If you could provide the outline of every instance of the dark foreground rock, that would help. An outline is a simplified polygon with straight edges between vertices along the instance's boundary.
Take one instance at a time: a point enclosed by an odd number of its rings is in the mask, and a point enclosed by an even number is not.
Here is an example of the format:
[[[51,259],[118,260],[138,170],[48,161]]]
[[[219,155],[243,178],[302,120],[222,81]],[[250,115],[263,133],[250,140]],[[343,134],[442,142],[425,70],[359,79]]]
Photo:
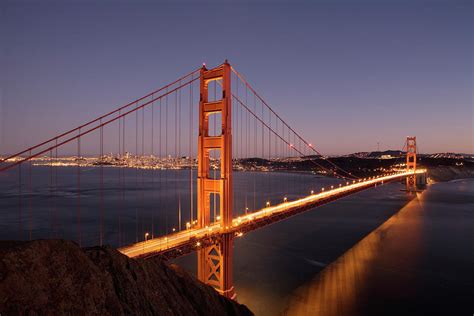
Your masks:
[[[221,296],[212,288],[200,282],[175,265],[168,265],[158,258],[143,260],[129,259],[111,247],[98,247],[82,249],[72,242],[61,240],[39,240],[30,242],[0,242],[0,315],[157,315],[253,315],[247,307]]]

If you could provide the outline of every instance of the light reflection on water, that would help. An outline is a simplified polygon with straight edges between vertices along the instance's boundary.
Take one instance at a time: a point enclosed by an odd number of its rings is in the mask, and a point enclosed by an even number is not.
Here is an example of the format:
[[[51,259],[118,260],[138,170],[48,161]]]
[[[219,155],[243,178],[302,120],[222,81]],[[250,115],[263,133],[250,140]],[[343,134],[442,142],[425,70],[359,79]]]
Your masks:
[[[393,265],[402,264],[403,270],[412,270],[418,259],[422,233],[420,218],[409,213],[418,210],[423,199],[415,199],[398,212],[325,269],[313,280],[299,288],[293,293],[283,315],[358,315],[371,298],[364,295],[367,291],[367,287],[371,285],[369,279],[373,278],[374,273],[385,273],[387,269],[394,269]],[[409,244],[408,253],[400,250]],[[393,257],[385,256],[391,254],[402,254],[403,257],[397,255]],[[387,291],[395,291],[392,287]],[[411,289],[396,289],[402,291]]]
[[[408,204],[397,213],[309,281],[292,292],[282,315],[452,315],[472,314],[474,291],[474,273],[472,269],[474,262],[474,179],[435,184]]]

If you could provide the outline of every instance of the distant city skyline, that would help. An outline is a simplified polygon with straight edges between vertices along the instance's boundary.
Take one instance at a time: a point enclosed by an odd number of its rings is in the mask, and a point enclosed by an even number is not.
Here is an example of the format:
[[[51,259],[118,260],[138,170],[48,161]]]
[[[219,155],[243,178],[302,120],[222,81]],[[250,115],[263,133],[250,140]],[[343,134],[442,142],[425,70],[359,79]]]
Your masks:
[[[366,1],[315,1],[238,3],[208,1],[202,4],[137,1],[133,2],[23,1],[3,1],[0,5],[0,32],[1,36],[0,75],[0,155],[20,150],[90,120],[173,80],[204,62],[212,67],[226,59],[244,74],[274,109],[325,155],[381,150],[400,150],[406,135],[417,135],[420,153],[449,152],[474,153],[473,72],[473,5],[471,1]]]

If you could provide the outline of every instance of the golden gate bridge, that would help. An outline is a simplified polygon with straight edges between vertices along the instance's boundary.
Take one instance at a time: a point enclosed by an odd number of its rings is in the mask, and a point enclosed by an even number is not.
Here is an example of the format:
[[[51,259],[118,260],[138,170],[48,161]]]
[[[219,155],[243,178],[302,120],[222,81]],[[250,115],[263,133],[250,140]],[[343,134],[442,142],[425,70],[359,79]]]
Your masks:
[[[235,298],[232,275],[233,239],[251,231],[358,192],[391,182],[405,179],[407,191],[416,191],[417,185],[425,182],[425,170],[416,169],[416,137],[408,137],[402,152],[406,148],[406,166],[402,168],[390,168],[387,172],[363,179],[345,170],[323,155],[274,111],[239,72],[227,62],[208,70],[205,65],[146,95],[82,125],[0,160],[0,174],[15,193],[9,196],[9,206],[17,208],[18,239],[72,237],[81,245],[112,243],[107,237],[113,230],[120,251],[127,256],[146,258],[159,255],[165,258],[174,258],[196,251],[198,260],[198,278],[228,297]],[[308,163],[314,172],[337,179],[331,186],[316,188],[316,183],[299,184],[299,180],[275,182],[266,176],[272,171],[295,171],[290,167],[297,163]],[[34,196],[46,192],[49,229],[47,234],[36,228]],[[250,175],[235,189],[234,174],[247,171]],[[60,203],[62,187],[66,185],[74,188],[64,203]],[[62,226],[73,221],[75,228],[75,238]],[[57,171],[64,166],[75,168],[75,172],[64,175]],[[271,192],[259,193],[259,185],[266,182]],[[165,203],[163,194],[172,195],[175,203]],[[97,193],[99,199],[91,205],[91,192]],[[93,209],[95,216],[85,215],[84,209]],[[111,202],[113,189],[120,192]],[[96,174],[92,181],[89,175],[92,168]],[[272,192],[285,192],[284,196],[275,196]],[[151,194],[152,206],[145,203],[150,197],[146,194]],[[41,176],[34,167],[43,168]],[[127,229],[133,221],[135,229]]]

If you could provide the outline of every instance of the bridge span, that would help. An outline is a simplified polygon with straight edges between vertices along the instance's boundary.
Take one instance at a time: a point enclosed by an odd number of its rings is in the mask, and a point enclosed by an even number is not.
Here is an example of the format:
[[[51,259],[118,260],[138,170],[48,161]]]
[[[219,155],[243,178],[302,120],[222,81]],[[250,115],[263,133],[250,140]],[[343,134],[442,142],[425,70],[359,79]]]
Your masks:
[[[167,259],[176,258],[208,246],[218,243],[222,235],[231,233],[237,237],[241,237],[246,233],[308,210],[359,192],[367,189],[376,187],[380,185],[403,179],[413,174],[413,171],[404,171],[402,172],[347,182],[345,186],[332,186],[321,191],[293,201],[284,201],[277,205],[266,207],[262,209],[233,219],[231,226],[223,227],[219,221],[202,228],[194,228],[190,225],[189,229],[174,233],[169,235],[151,239],[120,248],[118,250],[129,257],[137,258],[135,257],[147,258],[159,255]],[[415,174],[422,174],[427,171],[422,169],[417,169]]]
[[[386,174],[364,179],[339,166],[330,158],[320,153],[315,146],[304,138],[269,105],[237,70],[226,61],[210,70],[204,65],[168,84],[92,120],[30,147],[0,159],[0,173],[16,193],[11,194],[6,204],[17,206],[17,228],[19,239],[33,239],[48,230],[50,237],[75,235],[79,245],[95,243],[101,245],[111,242],[109,236],[116,236],[120,251],[127,256],[145,258],[159,255],[165,258],[173,258],[197,251],[198,278],[229,298],[235,298],[232,275],[233,239],[251,231],[313,208],[378,185],[406,178],[406,191],[417,191],[417,184],[423,184],[424,170],[417,169],[417,152],[416,137],[410,135],[400,153],[406,152],[406,157],[400,155],[389,168],[379,168]],[[275,170],[307,170],[328,175],[345,182],[318,192],[310,191],[314,184],[294,189],[288,186],[285,194],[305,197],[294,200],[260,199],[249,212],[247,205],[247,196],[235,202],[233,170],[270,171],[276,166]],[[165,215],[165,225],[159,225],[159,214],[166,206],[168,194],[178,206],[170,217],[174,232],[168,232],[168,215]],[[47,205],[35,208],[33,201],[38,192],[46,192],[48,196]],[[178,179],[177,170],[188,170],[187,179]],[[282,184],[274,181],[269,187],[269,191],[276,192]],[[75,172],[63,176],[62,169],[73,166]],[[35,229],[44,222],[49,217],[49,229]],[[119,192],[119,205],[110,192]],[[134,224],[134,239],[130,238],[130,224]],[[399,158],[406,158],[406,163],[397,163]],[[145,169],[151,180],[146,182]],[[95,214],[86,217],[93,209]],[[91,198],[96,191],[97,199]],[[144,236],[144,242],[138,242]]]

